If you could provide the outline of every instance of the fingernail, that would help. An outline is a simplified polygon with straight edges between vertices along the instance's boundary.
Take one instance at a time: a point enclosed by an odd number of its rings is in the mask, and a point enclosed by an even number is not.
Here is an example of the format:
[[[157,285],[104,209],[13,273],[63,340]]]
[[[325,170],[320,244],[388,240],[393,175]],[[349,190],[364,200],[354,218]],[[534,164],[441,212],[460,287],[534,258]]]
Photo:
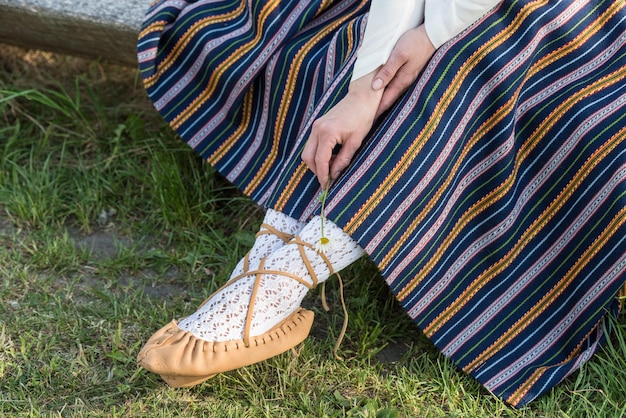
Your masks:
[[[379,79],[375,79],[372,84],[372,88],[375,90],[378,90],[382,88],[383,86],[383,82],[382,80],[378,78]]]

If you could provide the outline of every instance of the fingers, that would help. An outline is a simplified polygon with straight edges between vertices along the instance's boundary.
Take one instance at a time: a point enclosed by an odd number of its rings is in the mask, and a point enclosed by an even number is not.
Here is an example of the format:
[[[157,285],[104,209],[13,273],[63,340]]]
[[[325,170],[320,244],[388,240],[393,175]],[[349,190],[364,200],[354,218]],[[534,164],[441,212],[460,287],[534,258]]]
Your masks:
[[[302,159],[317,177],[323,187],[327,186],[330,176],[335,180],[348,165],[374,123],[374,115],[384,91],[374,92],[371,87],[374,72],[355,80],[351,81],[347,94],[321,117],[313,122],[309,138],[302,153]],[[342,146],[338,153],[334,157],[333,152],[338,144]]]
[[[387,87],[394,78],[399,70],[404,64],[407,60],[400,54],[396,54],[392,53],[392,54],[388,60],[377,72],[372,83],[372,90],[379,90]]]
[[[327,148],[318,148],[318,151],[315,157],[315,166],[316,168],[314,172],[316,175],[321,186],[325,187],[329,180],[329,168],[330,162],[332,158],[332,147],[327,153]]]
[[[332,179],[338,178],[341,173],[348,167],[352,160],[352,159],[359,148],[362,141],[355,140],[355,138],[351,138],[351,140],[346,141],[342,146],[338,154],[337,154],[332,162],[330,169],[330,175]]]
[[[398,74],[394,79],[388,86],[384,91],[383,95],[376,113],[376,119],[383,113],[390,109],[393,104],[397,101],[408,88],[412,83],[411,79],[407,77],[403,77],[403,68],[398,73]]]
[[[303,161],[309,168],[312,172],[316,174],[315,160],[315,156],[317,148],[317,141],[312,134],[307,141],[301,155],[301,158]]]
[[[314,122],[310,136],[301,155],[302,160],[306,163],[309,168],[317,177],[321,185],[325,186],[329,180],[330,166],[333,157],[332,152],[337,142],[336,137],[329,133],[322,122],[319,120]]]
[[[397,45],[388,60],[379,70],[375,76],[371,87],[376,90],[385,88],[375,116],[377,118],[391,107],[412,80],[408,80],[406,67],[409,57],[400,45]]]
[[[340,143],[335,135],[324,135],[324,128],[319,128],[319,124],[312,130],[312,134],[307,143],[302,153],[302,159],[316,176],[323,188],[328,183],[330,179],[336,179],[349,165],[360,146],[361,142],[357,136],[350,137],[342,144],[339,153],[333,156],[333,151],[336,145]]]
[[[376,75],[371,88],[384,88],[383,96],[376,113],[376,118],[389,109],[415,81],[423,68],[434,53],[435,49],[426,32],[423,24],[416,28],[407,32],[402,35],[394,47],[387,63],[380,68]]]

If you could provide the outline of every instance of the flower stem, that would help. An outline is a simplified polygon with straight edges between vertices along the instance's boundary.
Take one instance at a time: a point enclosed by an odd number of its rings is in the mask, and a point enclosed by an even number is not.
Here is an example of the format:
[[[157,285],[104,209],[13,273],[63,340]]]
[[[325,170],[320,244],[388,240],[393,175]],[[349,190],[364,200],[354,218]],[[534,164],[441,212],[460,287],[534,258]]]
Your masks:
[[[325,187],[320,196],[319,200],[321,204],[321,211],[320,215],[321,219],[321,238],[325,237],[324,228],[324,222],[326,218],[325,213],[325,205],[330,185],[330,179],[329,179]]]

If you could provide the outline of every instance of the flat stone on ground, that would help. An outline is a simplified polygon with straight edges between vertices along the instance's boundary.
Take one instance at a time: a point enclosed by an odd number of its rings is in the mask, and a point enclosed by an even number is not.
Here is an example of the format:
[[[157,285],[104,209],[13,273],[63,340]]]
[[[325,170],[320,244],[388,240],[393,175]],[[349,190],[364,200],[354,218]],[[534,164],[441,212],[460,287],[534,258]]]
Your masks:
[[[113,61],[130,65],[136,65],[136,41],[144,15],[152,0],[127,1],[115,0],[0,0],[0,42],[28,48],[40,49],[94,58],[100,57]]]

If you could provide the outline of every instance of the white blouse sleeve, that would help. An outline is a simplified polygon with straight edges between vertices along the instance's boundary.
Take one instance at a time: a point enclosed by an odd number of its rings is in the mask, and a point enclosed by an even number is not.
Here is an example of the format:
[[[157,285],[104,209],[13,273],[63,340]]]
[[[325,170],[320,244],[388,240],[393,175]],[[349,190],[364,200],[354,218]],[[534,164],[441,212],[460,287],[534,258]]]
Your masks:
[[[363,42],[359,50],[352,77],[355,80],[369,73],[385,63],[388,59],[394,46],[403,33],[418,26],[424,22],[427,35],[435,47],[439,47],[465,29],[498,4],[502,0],[372,0]]]
[[[502,0],[425,0],[425,16],[424,21],[426,32],[434,46],[438,48],[446,42],[468,27],[477,20],[498,4]]]
[[[407,31],[416,27],[424,21],[424,0],[372,0],[363,42],[359,50],[353,73],[352,80],[355,80],[371,72],[386,62],[390,55],[392,50],[400,36]]]

